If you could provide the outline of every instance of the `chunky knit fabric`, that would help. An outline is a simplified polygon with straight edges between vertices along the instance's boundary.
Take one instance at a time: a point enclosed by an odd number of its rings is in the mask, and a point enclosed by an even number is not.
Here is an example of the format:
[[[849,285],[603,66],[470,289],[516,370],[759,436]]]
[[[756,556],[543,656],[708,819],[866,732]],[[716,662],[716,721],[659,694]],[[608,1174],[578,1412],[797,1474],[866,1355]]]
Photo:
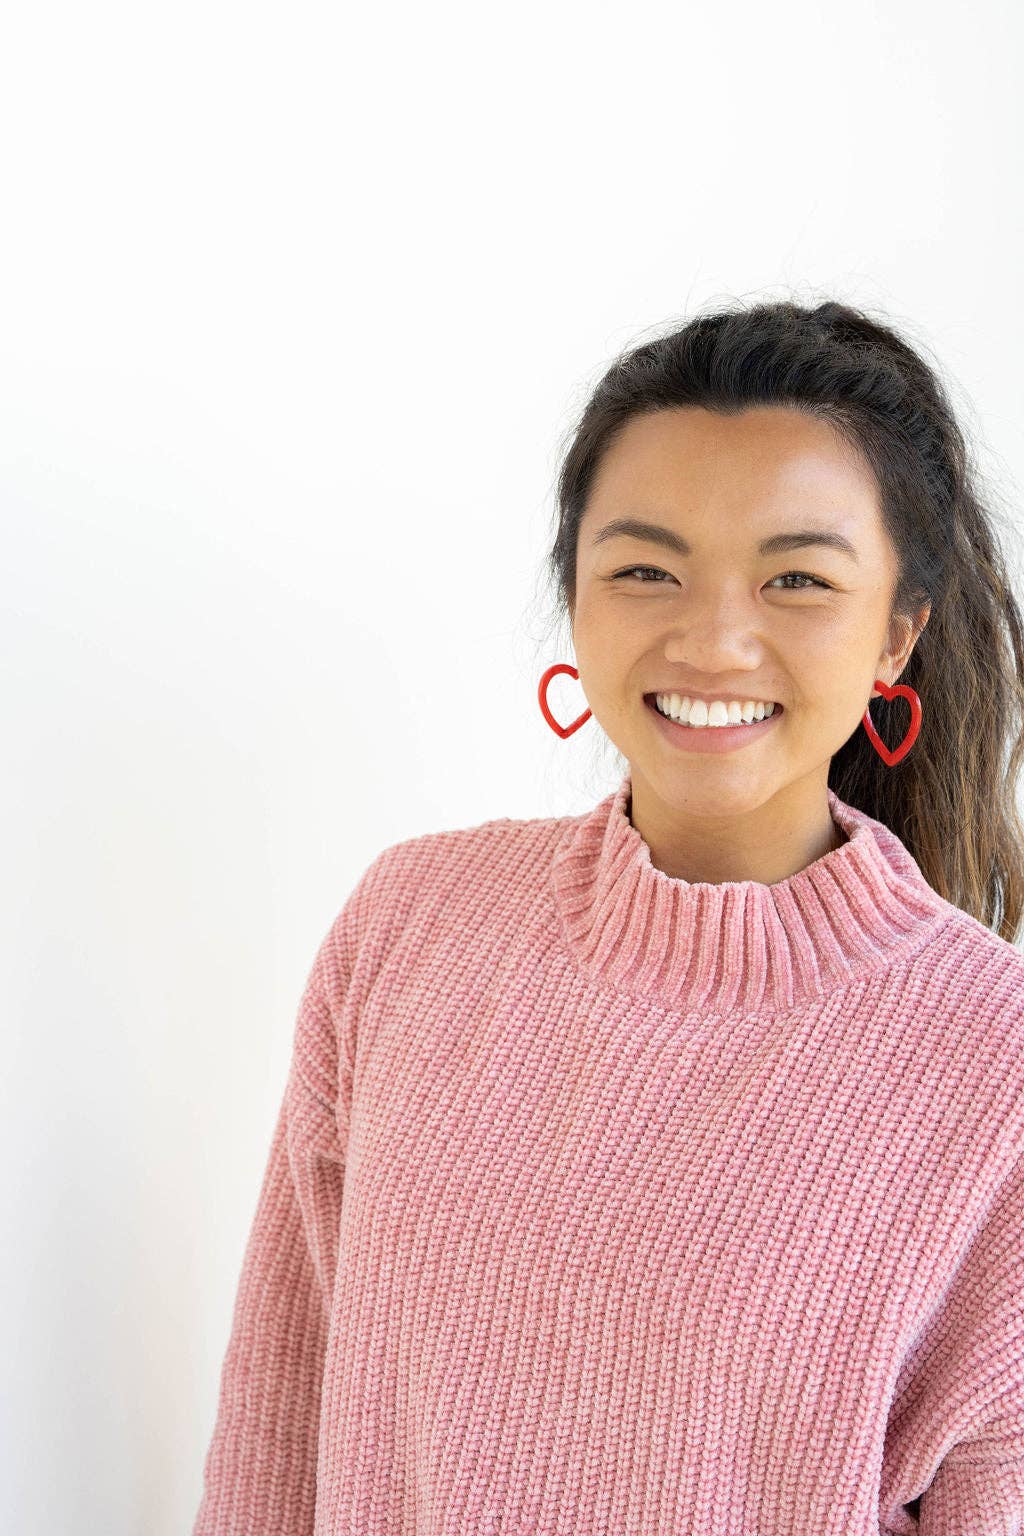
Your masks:
[[[1024,1531],[1024,956],[934,892],[893,832],[828,793],[846,842],[782,882],[689,883],[659,871],[630,819],[631,778],[584,816],[491,822],[393,844],[370,864],[321,942],[298,1011],[291,1064],[242,1268],[194,1536],[842,1536],[1007,1536]]]

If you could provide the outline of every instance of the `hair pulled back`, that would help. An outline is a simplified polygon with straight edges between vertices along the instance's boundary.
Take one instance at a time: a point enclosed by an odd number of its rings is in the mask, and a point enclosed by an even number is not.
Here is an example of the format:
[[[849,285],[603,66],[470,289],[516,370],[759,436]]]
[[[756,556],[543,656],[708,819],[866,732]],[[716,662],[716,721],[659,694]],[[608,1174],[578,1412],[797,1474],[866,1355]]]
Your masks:
[[[808,307],[784,299],[703,313],[618,355],[598,382],[570,434],[556,483],[556,535],[547,559],[560,617],[569,617],[575,605],[578,532],[599,461],[632,416],[691,405],[730,415],[757,406],[789,406],[829,422],[870,464],[880,489],[881,517],[898,559],[891,615],[912,615],[928,600],[932,611],[900,679],[922,696],[923,728],[912,752],[890,769],[858,728],[831,758],[827,784],[845,801],[887,825],[901,838],[935,891],[1013,943],[1024,914],[1024,833],[1015,792],[1024,750],[1024,630],[994,525],[995,514],[937,371],[887,322],[836,300]],[[884,741],[897,742],[907,726],[906,701],[877,698],[871,702],[872,718]]]

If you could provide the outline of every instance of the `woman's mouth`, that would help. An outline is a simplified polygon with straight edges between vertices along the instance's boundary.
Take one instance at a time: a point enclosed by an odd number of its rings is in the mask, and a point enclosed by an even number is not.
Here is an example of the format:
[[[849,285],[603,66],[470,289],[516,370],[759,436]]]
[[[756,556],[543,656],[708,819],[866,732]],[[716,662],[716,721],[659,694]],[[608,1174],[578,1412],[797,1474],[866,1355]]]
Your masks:
[[[744,723],[721,725],[692,725],[675,720],[662,714],[657,707],[654,694],[644,695],[644,702],[651,712],[662,737],[671,744],[683,750],[710,753],[728,752],[761,740],[772,730],[784,712],[783,707],[776,703],[771,714],[762,719]]]

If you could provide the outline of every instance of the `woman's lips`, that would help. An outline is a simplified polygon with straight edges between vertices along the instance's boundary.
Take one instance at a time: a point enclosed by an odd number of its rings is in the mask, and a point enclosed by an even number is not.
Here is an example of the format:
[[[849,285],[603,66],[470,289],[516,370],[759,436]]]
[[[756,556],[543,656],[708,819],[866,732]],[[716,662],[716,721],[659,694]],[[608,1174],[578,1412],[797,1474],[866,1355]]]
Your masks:
[[[663,715],[658,709],[653,695],[644,695],[644,702],[651,711],[663,737],[676,747],[686,751],[708,753],[728,752],[750,745],[764,737],[773,727],[783,712],[782,706],[777,704],[772,714],[759,721],[739,725],[715,727],[699,727],[681,723]]]

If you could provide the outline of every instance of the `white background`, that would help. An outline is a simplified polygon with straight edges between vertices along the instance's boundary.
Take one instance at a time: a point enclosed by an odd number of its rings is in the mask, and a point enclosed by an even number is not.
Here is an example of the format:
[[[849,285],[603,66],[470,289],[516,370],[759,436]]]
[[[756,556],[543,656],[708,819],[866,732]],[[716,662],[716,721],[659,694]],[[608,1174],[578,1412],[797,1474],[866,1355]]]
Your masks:
[[[535,693],[544,666],[573,658],[567,634],[550,632],[545,568],[562,436],[615,351],[715,300],[836,297],[879,310],[940,358],[978,459],[1015,509],[1024,477],[1021,17],[1015,4],[610,5],[244,5],[216,0],[55,6],[8,7],[0,34],[0,503],[2,511],[3,933],[2,1495],[4,1529],[25,1536],[187,1532],[195,1516],[238,1274],[286,1073],[298,996],[320,939],[372,857],[401,838],[501,817],[578,814],[619,782],[594,722],[563,743],[543,723]],[[585,707],[565,678],[550,693],[564,719]]]

